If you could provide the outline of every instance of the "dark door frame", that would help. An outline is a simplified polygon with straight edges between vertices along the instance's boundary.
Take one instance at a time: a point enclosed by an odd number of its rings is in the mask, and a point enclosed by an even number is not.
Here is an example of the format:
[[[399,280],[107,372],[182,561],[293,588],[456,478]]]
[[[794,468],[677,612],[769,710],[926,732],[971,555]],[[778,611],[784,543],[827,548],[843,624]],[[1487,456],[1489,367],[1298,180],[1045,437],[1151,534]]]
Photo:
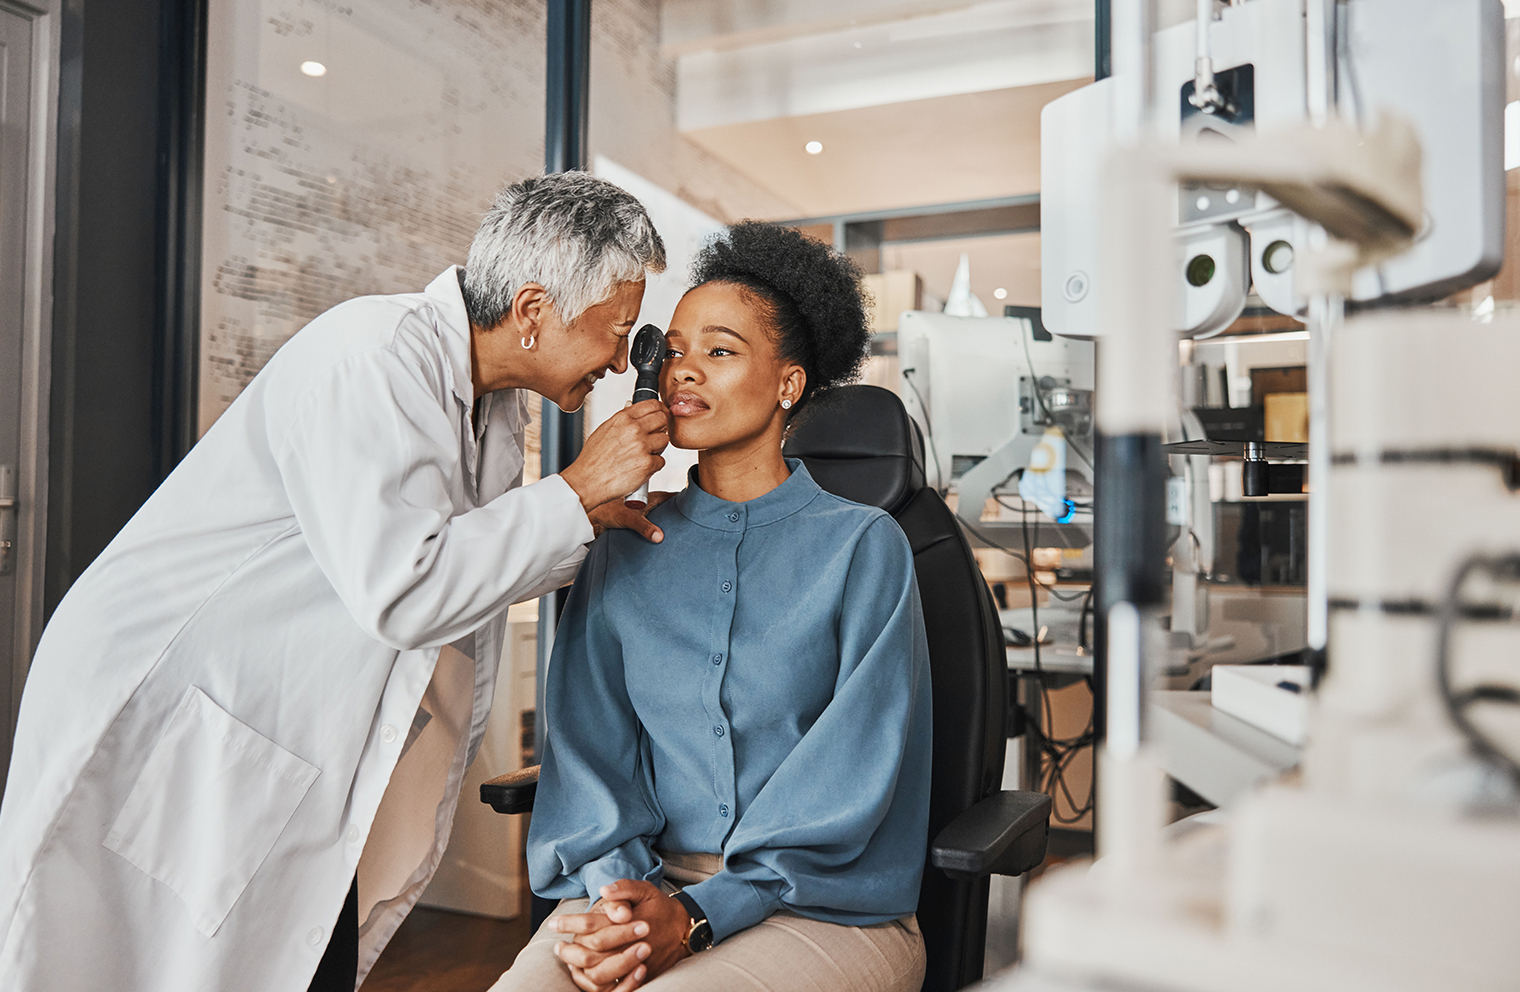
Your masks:
[[[207,0],[62,0],[58,29],[60,47],[53,249],[51,375],[49,399],[47,528],[44,609],[49,616],[71,584],[188,451],[196,439]]]

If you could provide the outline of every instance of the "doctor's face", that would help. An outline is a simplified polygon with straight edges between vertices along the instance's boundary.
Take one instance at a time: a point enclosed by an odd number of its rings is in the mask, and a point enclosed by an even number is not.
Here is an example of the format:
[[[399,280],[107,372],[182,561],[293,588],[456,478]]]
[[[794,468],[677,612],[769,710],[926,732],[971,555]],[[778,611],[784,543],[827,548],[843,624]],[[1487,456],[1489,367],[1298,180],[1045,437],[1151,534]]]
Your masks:
[[[627,369],[628,344],[642,301],[645,283],[641,280],[619,283],[609,298],[589,308],[571,324],[566,325],[555,315],[545,322],[540,337],[543,361],[536,390],[566,412],[573,412],[581,408],[596,383],[608,372],[621,373]]]
[[[671,444],[682,449],[708,450],[754,442],[774,429],[777,443],[786,418],[780,404],[785,397],[795,401],[805,381],[799,366],[783,359],[767,312],[750,292],[732,284],[711,281],[691,289],[677,306],[666,335],[668,350],[661,372],[661,396],[672,413]]]

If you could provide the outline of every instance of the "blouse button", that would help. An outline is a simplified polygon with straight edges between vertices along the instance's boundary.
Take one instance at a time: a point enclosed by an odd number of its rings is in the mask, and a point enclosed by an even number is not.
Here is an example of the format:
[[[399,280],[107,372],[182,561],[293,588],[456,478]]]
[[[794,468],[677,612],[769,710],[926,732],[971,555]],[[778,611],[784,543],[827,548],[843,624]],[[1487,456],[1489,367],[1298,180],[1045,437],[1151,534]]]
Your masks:
[[[724,734],[724,730],[722,726],[714,726],[713,730],[716,736],[721,738]]]
[[[387,725],[382,727],[380,735],[383,742],[388,744],[394,742],[399,735],[393,726]]]
[[[722,664],[722,654],[714,654],[712,661],[715,666]]]
[[[727,804],[722,804],[719,808],[720,816],[727,818],[729,811]]]
[[[728,513],[728,520],[731,522],[736,522],[739,520],[740,514],[736,511]]]
[[[730,581],[724,581],[721,585],[722,592],[727,593],[731,591],[732,585]]]
[[[307,943],[311,946],[315,947],[322,943],[324,931],[321,927],[313,927],[308,932],[306,936]]]

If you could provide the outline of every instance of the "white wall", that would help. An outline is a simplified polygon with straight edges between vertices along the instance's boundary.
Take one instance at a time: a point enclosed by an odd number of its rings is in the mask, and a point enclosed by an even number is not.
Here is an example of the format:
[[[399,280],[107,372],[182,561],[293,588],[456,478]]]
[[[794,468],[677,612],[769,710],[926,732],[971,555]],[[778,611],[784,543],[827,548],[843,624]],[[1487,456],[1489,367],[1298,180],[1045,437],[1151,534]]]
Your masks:
[[[665,331],[677,304],[689,286],[688,274],[692,260],[704,242],[724,229],[724,225],[643,177],[607,158],[598,155],[592,167],[595,174],[617,184],[638,198],[646,207],[665,244],[667,255],[667,271],[648,279],[637,328],[651,322]],[[620,376],[609,376],[602,380],[588,398],[585,417],[588,431],[622,409],[631,397],[635,376],[631,369]],[[696,463],[695,453],[668,447],[665,456],[667,464],[651,481],[651,490],[678,491],[685,487],[687,470]]]

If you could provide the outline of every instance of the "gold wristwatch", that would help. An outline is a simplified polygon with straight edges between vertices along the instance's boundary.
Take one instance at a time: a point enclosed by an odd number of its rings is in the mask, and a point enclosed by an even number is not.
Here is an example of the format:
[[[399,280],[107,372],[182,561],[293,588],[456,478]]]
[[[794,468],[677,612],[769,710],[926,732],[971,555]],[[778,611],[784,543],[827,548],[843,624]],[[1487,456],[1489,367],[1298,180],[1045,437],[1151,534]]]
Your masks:
[[[685,943],[689,951],[694,954],[709,950],[713,945],[713,934],[711,926],[704,913],[694,899],[683,891],[678,891],[673,895],[687,911],[692,921],[685,938]]]

